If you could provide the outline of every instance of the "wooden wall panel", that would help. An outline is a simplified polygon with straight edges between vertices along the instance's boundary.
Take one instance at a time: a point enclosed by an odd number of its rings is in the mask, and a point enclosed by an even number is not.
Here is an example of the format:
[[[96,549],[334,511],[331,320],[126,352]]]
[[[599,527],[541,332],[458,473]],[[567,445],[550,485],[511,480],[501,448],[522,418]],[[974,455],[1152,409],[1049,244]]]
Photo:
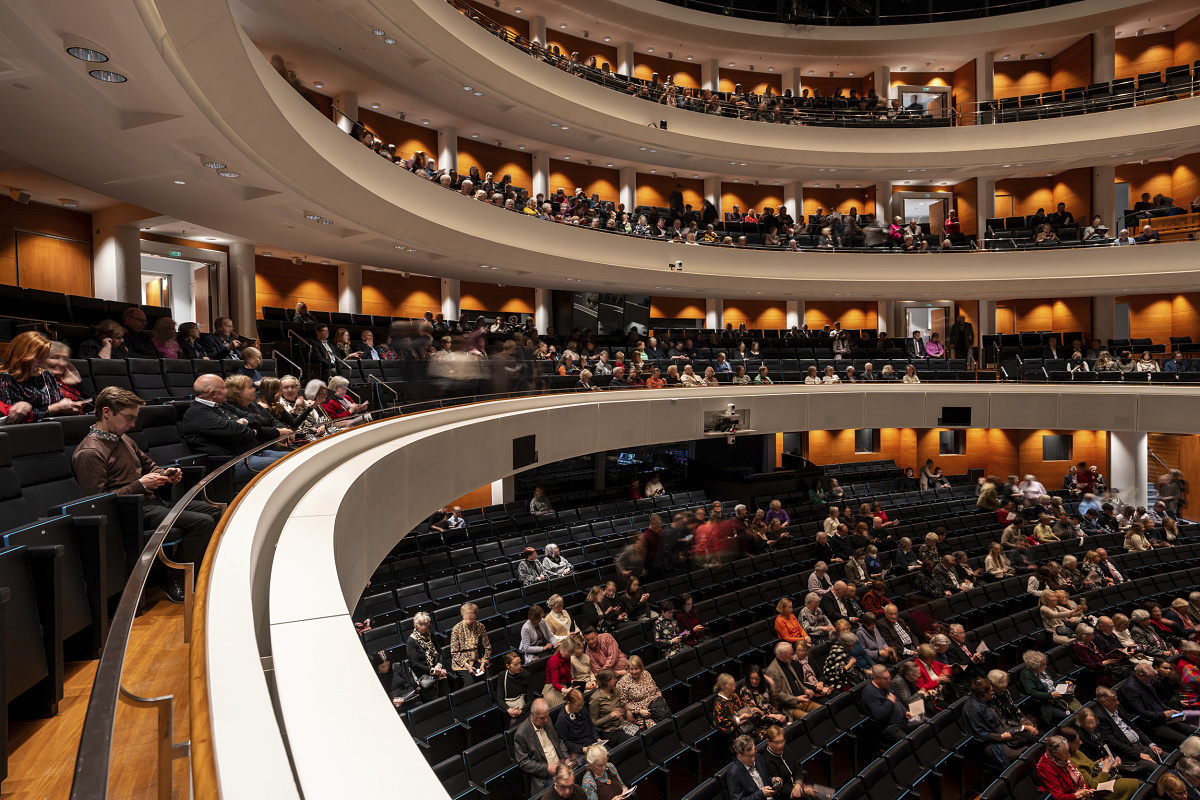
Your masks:
[[[1171,335],[1178,337],[1190,336],[1193,341],[1200,341],[1200,292],[1177,293],[1172,300],[1172,331]]]
[[[977,234],[977,216],[976,207],[977,179],[973,178],[953,186],[954,205],[958,212],[962,234],[966,236]]]
[[[1200,14],[1178,27],[1173,33],[1173,56],[1172,60],[1174,65],[1190,65],[1200,58]]]
[[[957,318],[957,314],[961,313],[974,328],[976,345],[981,341],[980,333],[979,300],[955,300],[955,318]]]
[[[725,323],[732,323],[735,328],[744,322],[749,329],[786,329],[786,301],[735,299],[726,299],[723,308],[723,318]]]
[[[1011,318],[1015,332],[1028,331],[1083,332],[1086,338],[1091,330],[1091,299],[1086,297],[1069,297],[1056,299],[1050,298],[1005,300],[997,301],[998,316],[1001,308],[1006,309]],[[1000,332],[1010,332],[1007,326]]]
[[[849,96],[850,90],[855,90],[862,96],[864,85],[864,79],[860,77],[836,77],[832,78],[811,76],[803,76],[801,83],[801,90],[808,89],[820,92],[821,97],[833,97],[836,90],[841,89],[843,96]]]
[[[92,262],[92,242],[78,242],[19,231],[16,235],[16,260],[19,283],[21,287],[76,295],[93,296]]]
[[[1074,87],[1084,87],[1092,83],[1093,35],[1087,34],[1051,58],[1051,92]]]
[[[765,207],[769,206],[775,208],[784,204],[784,192],[782,187],[761,185],[755,187],[752,182],[742,183],[722,182],[721,187],[721,212],[732,211],[734,205],[738,205],[743,213],[752,208],[760,215]]]
[[[1091,204],[1091,170],[1086,168],[1065,171],[1050,177],[1041,176],[1003,179],[997,181],[996,196],[997,216],[1015,216],[1035,214],[1041,208],[1048,214],[1053,212],[1059,202],[1063,202],[1081,224],[1087,220]]]
[[[977,468],[986,463],[989,452],[989,430],[980,428],[966,429],[964,453],[960,455],[940,455],[940,434],[944,429],[936,428],[915,431],[916,448],[914,456],[911,461],[899,465],[905,467],[912,466],[916,473],[928,458],[947,475],[963,474],[972,468]]]
[[[890,87],[892,97],[898,97],[897,87],[905,85],[914,86],[951,87],[954,73],[924,72],[892,72]],[[972,83],[974,77],[972,68]]]
[[[52,206],[40,203],[21,204],[11,199],[6,191],[0,198],[0,226],[8,226],[15,229],[54,236],[77,241],[91,242],[93,236],[91,228],[91,213],[80,212],[58,206]]]
[[[561,32],[561,29],[547,27],[547,38],[549,46],[558,46],[562,55],[569,57],[572,52],[578,52],[582,63],[587,64],[590,58],[594,56],[597,60],[597,66],[603,68],[603,63],[608,63],[611,71],[615,71],[618,65],[618,53],[617,48],[599,41],[577,37]]]
[[[1174,197],[1172,190],[1173,163],[1168,161],[1156,161],[1145,164],[1124,164],[1115,168],[1115,181],[1129,183],[1130,203],[1136,203],[1142,193],[1148,193],[1152,196],[1159,193]]]
[[[636,205],[668,207],[668,197],[678,183],[682,186],[684,203],[692,205],[697,210],[703,208],[704,192],[704,183],[703,179],[673,178],[668,175],[652,174],[638,172],[635,177],[636,185]]]
[[[1194,341],[1200,341],[1200,292],[1183,293],[1161,293],[1125,296],[1117,298],[1118,302],[1127,302],[1130,308],[1130,333],[1132,338],[1151,338],[1155,343],[1168,344],[1171,336],[1191,336]]]
[[[1062,172],[1053,176],[1053,204],[1065,203],[1067,210],[1071,211],[1080,225],[1085,226],[1090,217],[1092,190],[1092,174],[1090,168],[1079,168]],[[1048,213],[1053,210],[1048,208]]]
[[[256,311],[259,316],[263,306],[291,308],[298,302],[304,301],[311,311],[337,311],[337,267],[308,262],[296,267],[289,259],[257,255],[255,261]]]
[[[1006,479],[1009,475],[1020,474],[1020,468],[1017,433],[1011,430],[995,429],[987,429],[987,453],[985,474],[997,476],[1002,480]]]
[[[657,72],[659,81],[665,83],[668,76],[673,76],[676,85],[685,88],[701,88],[701,69],[698,63],[674,60],[670,60],[645,53],[635,53],[634,77],[643,80],[651,80]]]
[[[843,328],[848,330],[863,329],[878,330],[877,303],[871,299],[862,301],[810,301],[805,304],[804,322],[813,330],[818,330],[827,324],[831,326],[836,322],[841,322]]]
[[[463,281],[460,285],[460,308],[472,311],[497,312],[508,314],[534,314],[534,289],[529,287],[503,286]]]
[[[409,159],[417,150],[422,151],[436,159],[438,152],[437,131],[426,126],[415,124],[390,117],[367,108],[358,108],[360,122],[386,144],[395,144],[397,154]]]
[[[706,301],[702,298],[691,298],[660,296],[652,296],[651,301],[650,316],[655,319],[678,320],[703,320],[706,315]]]
[[[491,485],[487,485],[471,492],[455,500],[449,504],[452,507],[456,506],[465,511],[473,509],[486,507],[492,505],[492,489]]]
[[[526,152],[500,147],[471,138],[459,137],[457,167],[459,174],[466,175],[472,166],[478,167],[480,174],[485,177],[487,172],[493,172],[497,180],[506,174],[511,175],[513,186],[531,190],[533,186],[532,174],[533,170],[532,155]]]
[[[466,4],[477,11],[481,17],[506,29],[512,34],[527,39],[529,32],[529,25],[528,21],[518,16],[508,14],[501,11],[493,5],[481,3],[474,0],[465,0]]]
[[[976,62],[974,58],[953,72],[951,80],[951,93],[954,106],[962,115],[960,119],[960,124],[974,124],[973,105],[977,100],[976,67]]]
[[[1200,436],[1189,435],[1180,437],[1180,469],[1186,478],[1191,479],[1191,476],[1200,475]],[[1194,496],[1190,491],[1185,494],[1185,498],[1193,503],[1190,507],[1194,509]],[[1156,478],[1160,473],[1156,472],[1151,474]]]
[[[1176,158],[1171,162],[1172,174],[1172,197],[1177,199],[1180,204],[1186,204],[1200,196],[1200,153],[1193,153]]]
[[[857,208],[860,214],[865,213],[869,207],[873,207],[874,203],[868,203],[867,189],[844,186],[840,189],[823,187],[817,188],[805,188],[803,198],[803,211],[805,215],[813,214],[817,212],[818,207],[828,213],[831,209],[835,209],[842,213],[848,213],[851,207]]]
[[[1019,440],[1019,472],[1015,473],[1021,476],[1032,474],[1049,489],[1061,488],[1063,478],[1071,465],[1082,461],[1099,466],[1104,472],[1107,455],[1107,431],[1037,430],[1023,430],[1018,432]],[[1043,461],[1043,435],[1072,435],[1072,459],[1068,461]]]
[[[407,278],[396,272],[373,270],[363,270],[362,313],[385,316],[421,318],[427,310],[439,314],[441,307],[441,296],[440,279],[428,276],[411,276]]]
[[[1136,37],[1132,36],[1116,39],[1115,44],[1115,79],[1134,77],[1141,73],[1161,71],[1175,63],[1174,40],[1174,31],[1164,31]]]
[[[144,241],[150,241],[164,244],[194,248],[204,250],[210,250],[228,254],[230,246],[204,241],[177,237],[150,232],[141,232],[140,239]]]
[[[618,170],[592,166],[575,162],[550,159],[550,187],[552,191],[563,188],[570,197],[577,188],[582,188],[588,197],[598,193],[601,200],[619,203],[620,189],[620,175]]]
[[[757,94],[765,94],[768,87],[774,95],[782,95],[782,77],[778,74],[722,68],[719,72],[719,91],[726,92],[734,92],[737,85],[741,85],[742,91]]]
[[[16,236],[14,228],[10,225],[0,224],[0,284],[17,285]]]
[[[807,446],[803,456],[819,465],[879,460],[894,459],[898,465],[902,465],[902,429],[892,428],[882,428],[880,432],[880,451],[875,453],[854,453],[854,429],[849,429],[826,431],[809,431],[807,438]]]
[[[996,99],[1032,94],[1039,94],[1051,90],[1051,59],[1029,59],[1025,61],[1014,60],[1006,61],[997,61],[994,66],[994,95]]]

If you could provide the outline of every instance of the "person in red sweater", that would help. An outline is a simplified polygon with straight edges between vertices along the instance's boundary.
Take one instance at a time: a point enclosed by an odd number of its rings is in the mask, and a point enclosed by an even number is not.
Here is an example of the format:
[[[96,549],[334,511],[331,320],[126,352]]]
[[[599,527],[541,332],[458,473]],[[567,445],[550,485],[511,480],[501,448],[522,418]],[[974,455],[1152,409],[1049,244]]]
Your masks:
[[[341,376],[333,376],[329,382],[329,389],[332,394],[321,406],[322,410],[332,419],[337,427],[347,427],[371,420],[371,415],[365,412],[368,407],[368,403],[355,403],[347,395],[349,381]]]
[[[550,656],[546,664],[546,683],[542,692],[543,698],[553,707],[564,703],[566,699],[566,692],[572,688],[572,676],[571,659],[575,649],[575,641],[569,637],[562,641],[554,654]]]

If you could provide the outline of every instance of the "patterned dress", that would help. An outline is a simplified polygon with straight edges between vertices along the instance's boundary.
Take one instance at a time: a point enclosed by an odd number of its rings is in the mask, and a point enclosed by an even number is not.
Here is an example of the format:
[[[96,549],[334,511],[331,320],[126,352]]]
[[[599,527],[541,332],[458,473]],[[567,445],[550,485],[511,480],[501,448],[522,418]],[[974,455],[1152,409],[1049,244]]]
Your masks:
[[[478,621],[468,623],[461,621],[452,628],[451,635],[451,649],[452,671],[468,671],[473,661],[481,661],[486,666],[491,657],[491,644],[486,629],[482,623]]]
[[[673,618],[669,619],[661,615],[656,620],[654,626],[654,639],[664,657],[670,657],[688,648],[688,645],[682,642],[675,643],[671,641],[680,636],[682,632],[677,621]]]

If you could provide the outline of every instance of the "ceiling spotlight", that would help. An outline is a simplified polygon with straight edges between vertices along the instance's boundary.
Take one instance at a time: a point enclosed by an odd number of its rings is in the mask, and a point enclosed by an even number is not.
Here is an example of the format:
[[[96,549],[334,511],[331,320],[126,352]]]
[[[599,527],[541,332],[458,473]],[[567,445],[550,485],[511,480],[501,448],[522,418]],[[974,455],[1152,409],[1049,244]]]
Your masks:
[[[686,57],[687,62],[688,61],[692,61],[693,60],[693,56],[690,55]]]
[[[653,148],[652,148],[648,151],[652,153],[657,153],[657,150]]]
[[[902,72],[907,70],[907,66],[902,66],[900,69]]]
[[[414,248],[405,248],[406,252],[414,253],[418,251]]]
[[[768,72],[773,72],[774,68],[775,67],[769,67],[768,70]]]
[[[95,69],[89,70],[88,74],[95,79],[106,82],[115,83],[125,83],[128,79],[126,76],[110,70]]]
[[[1167,25],[1162,25],[1160,28],[1161,31],[1163,31],[1167,30],[1169,26]]]
[[[240,173],[235,172],[231,171],[223,171],[218,173],[219,177],[230,178],[236,178],[240,177]]]
[[[614,165],[612,163],[608,163],[606,166],[610,168],[612,168]]]
[[[851,76],[854,76],[854,72],[852,71],[848,73],[850,77]]]
[[[939,67],[939,72],[945,72],[946,67]]]
[[[327,260],[322,260],[324,261],[319,262],[324,265],[329,265],[332,263],[331,262]]]
[[[1044,57],[1044,52],[1040,52],[1036,55],[1040,58]]]
[[[316,89],[324,88],[324,83],[320,81],[315,81],[313,84]]]
[[[603,38],[605,42],[609,42],[611,41],[611,37],[607,36]]]
[[[59,200],[64,207],[73,208],[78,207],[79,204],[77,200],[71,199],[63,198]]]
[[[216,241],[218,240],[214,237],[206,237],[204,238],[208,241]]]
[[[561,126],[561,130],[569,130],[569,126],[564,126]]]
[[[474,96],[481,96],[484,94],[480,91],[475,91],[473,92]]]
[[[479,134],[478,133],[474,133],[473,135],[472,133],[472,138],[479,138]]]
[[[549,124],[553,127],[558,127],[559,125],[559,123],[555,122],[553,122]]]
[[[309,214],[305,214],[305,218],[309,220],[319,220],[323,218],[319,215]]]
[[[1005,54],[1002,58],[1002,60],[1007,60],[1011,57],[1010,56],[1009,54]]]
[[[735,66],[734,62],[730,62],[728,66],[731,68]]]
[[[402,250],[406,249],[405,246],[401,245],[395,245],[393,249]]]
[[[1135,35],[1141,37],[1144,33],[1144,29],[1138,29],[1135,34]]]
[[[523,150],[525,149],[525,145],[521,144],[517,146],[519,150]]]
[[[109,61],[109,56],[104,52],[96,48],[80,45],[74,45],[66,48],[66,52],[70,55],[82,61],[93,63],[103,63]]]
[[[396,39],[391,37],[388,37],[384,39],[385,43],[389,44],[389,45],[398,43]]]
[[[372,109],[376,109],[380,108],[380,104],[378,103],[372,103],[371,106]]]
[[[516,7],[514,10],[515,14],[519,14],[523,13],[523,9],[521,7]]]
[[[560,24],[560,29],[564,29],[568,26],[564,23],[562,24]]]
[[[430,124],[430,120],[428,119],[422,119],[422,124],[424,125],[428,125]]]
[[[563,159],[564,158],[566,160],[570,160],[570,155],[564,155]]]
[[[372,33],[377,36],[384,36],[386,32],[383,30],[377,28],[372,30]]]
[[[652,47],[647,48],[647,50],[648,53],[652,53],[654,52],[654,48]]]
[[[173,182],[178,185],[185,185],[186,182],[182,180],[177,180]]]
[[[650,170],[651,174],[655,174],[656,172],[656,170],[654,169],[652,169]]]
[[[813,69],[809,69],[807,74],[812,75],[814,74],[814,70]]]
[[[468,92],[473,90],[471,86],[461,86],[462,90],[467,91],[469,91]]]
[[[330,220],[327,220],[323,219],[318,221],[318,224],[332,225],[334,223]]]

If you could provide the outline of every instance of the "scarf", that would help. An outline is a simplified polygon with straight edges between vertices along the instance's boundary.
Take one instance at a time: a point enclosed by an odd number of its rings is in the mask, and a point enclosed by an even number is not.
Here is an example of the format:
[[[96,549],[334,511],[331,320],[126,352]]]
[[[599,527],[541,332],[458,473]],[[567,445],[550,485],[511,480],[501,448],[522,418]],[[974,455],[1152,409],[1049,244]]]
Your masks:
[[[435,647],[429,634],[422,634],[414,630],[410,635],[410,640],[416,643],[422,652],[427,662],[431,668],[439,663],[439,659],[436,647]]]

